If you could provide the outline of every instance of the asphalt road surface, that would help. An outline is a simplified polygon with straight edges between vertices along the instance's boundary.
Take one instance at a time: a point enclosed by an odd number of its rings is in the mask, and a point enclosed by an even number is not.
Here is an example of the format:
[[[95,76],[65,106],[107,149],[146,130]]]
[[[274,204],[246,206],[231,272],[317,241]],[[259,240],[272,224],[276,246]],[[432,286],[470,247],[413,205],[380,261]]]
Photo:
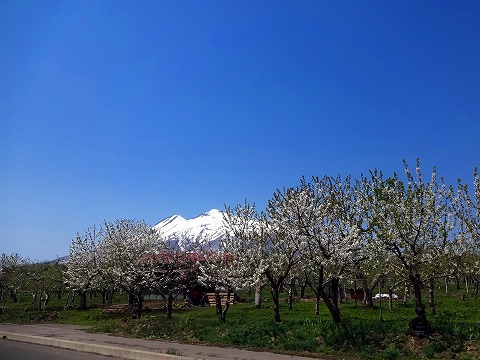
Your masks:
[[[11,340],[0,339],[0,360],[86,360],[84,359],[93,360],[120,360],[120,358],[113,357],[81,352],[70,350],[22,342],[10,341]]]

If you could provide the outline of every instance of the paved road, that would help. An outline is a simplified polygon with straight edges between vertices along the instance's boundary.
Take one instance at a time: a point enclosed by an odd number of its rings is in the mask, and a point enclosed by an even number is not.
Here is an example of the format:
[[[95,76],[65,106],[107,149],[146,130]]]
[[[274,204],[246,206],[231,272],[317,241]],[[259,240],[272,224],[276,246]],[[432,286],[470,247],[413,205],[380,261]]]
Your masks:
[[[72,325],[50,324],[21,325],[0,323],[0,340],[4,339],[27,342],[64,348],[118,357],[128,359],[157,360],[189,360],[194,359],[217,360],[221,359],[238,360],[311,360],[311,358],[278,354],[225,347],[220,347],[192,344],[184,344],[173,342],[154,340],[140,339],[112,336],[107,334],[86,332],[86,327]],[[172,352],[182,356],[172,356]]]
[[[71,350],[56,348],[49,346],[40,345],[22,342],[10,341],[11,340],[0,339],[0,360],[65,360],[122,360],[119,358],[94,354],[88,354]]]

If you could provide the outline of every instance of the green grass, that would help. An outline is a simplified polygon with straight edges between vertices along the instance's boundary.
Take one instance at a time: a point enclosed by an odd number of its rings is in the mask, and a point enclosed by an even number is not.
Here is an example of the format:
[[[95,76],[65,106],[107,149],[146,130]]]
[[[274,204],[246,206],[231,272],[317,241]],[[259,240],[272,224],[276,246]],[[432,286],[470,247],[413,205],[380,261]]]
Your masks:
[[[166,354],[178,356],[183,356],[183,355],[182,351],[178,350],[179,349],[170,348],[166,350]]]
[[[480,299],[469,295],[462,301],[460,296],[437,293],[437,315],[428,317],[435,332],[430,337],[423,339],[414,338],[407,334],[408,323],[415,316],[413,303],[404,304],[400,301],[395,301],[393,311],[389,311],[387,302],[383,302],[382,321],[377,301],[375,308],[369,309],[349,301],[340,305],[343,322],[339,325],[333,324],[326,308],[322,303],[320,316],[314,316],[314,301],[296,301],[290,312],[285,301],[281,303],[282,324],[273,323],[272,301],[265,301],[261,309],[254,309],[246,293],[247,302],[231,306],[225,323],[221,323],[216,315],[214,307],[175,309],[172,320],[167,319],[164,311],[149,311],[144,313],[140,319],[134,319],[128,314],[108,314],[102,310],[99,298],[88,299],[92,308],[86,311],[63,310],[63,300],[54,300],[42,311],[30,311],[27,297],[17,304],[5,303],[6,309],[0,316],[0,322],[28,322],[51,321],[63,323],[87,325],[96,331],[155,339],[163,339],[199,343],[208,343],[306,355],[322,354],[340,358],[365,359],[430,359],[444,358],[469,359],[480,358],[480,334],[477,324],[480,319]],[[125,297],[117,297],[116,302],[127,302]]]

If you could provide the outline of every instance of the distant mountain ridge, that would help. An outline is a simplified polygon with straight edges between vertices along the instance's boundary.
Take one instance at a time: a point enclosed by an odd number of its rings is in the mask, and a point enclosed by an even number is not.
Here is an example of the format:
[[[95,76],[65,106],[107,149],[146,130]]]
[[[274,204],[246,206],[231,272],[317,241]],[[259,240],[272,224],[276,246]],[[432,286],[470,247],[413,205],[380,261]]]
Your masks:
[[[152,227],[159,232],[163,238],[171,244],[177,246],[182,249],[190,250],[196,245],[200,245],[205,248],[209,247],[213,250],[219,250],[220,241],[226,236],[227,231],[224,225],[223,218],[223,212],[217,209],[213,209],[192,219],[186,219],[179,215],[173,215],[165,219]],[[69,259],[69,255],[48,261],[44,261],[44,263],[52,263],[65,262]]]
[[[179,215],[173,215],[161,221],[153,227],[156,230],[171,244],[187,250],[193,248],[196,244],[205,247],[210,247],[215,250],[219,248],[220,241],[226,236],[226,229],[223,220],[223,213],[219,210],[213,209],[192,219],[186,219]]]

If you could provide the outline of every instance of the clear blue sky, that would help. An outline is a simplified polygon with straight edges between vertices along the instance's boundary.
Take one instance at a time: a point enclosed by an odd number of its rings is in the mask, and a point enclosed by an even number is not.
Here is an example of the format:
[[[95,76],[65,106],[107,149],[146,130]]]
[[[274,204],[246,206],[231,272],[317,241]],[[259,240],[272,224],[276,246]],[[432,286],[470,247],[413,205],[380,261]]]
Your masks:
[[[16,253],[39,260],[67,255],[70,242],[75,234],[103,221],[124,218],[143,219],[152,225],[175,213],[190,218],[208,210],[241,203],[245,198],[263,208],[276,189],[299,184],[300,176],[350,174],[355,177],[375,167],[387,174],[403,171],[402,158],[413,166],[418,156],[426,176],[435,164],[440,175],[453,183],[459,177],[470,183],[474,166],[480,166],[480,1],[185,1],[52,1],[4,0],[0,2],[0,253]]]

